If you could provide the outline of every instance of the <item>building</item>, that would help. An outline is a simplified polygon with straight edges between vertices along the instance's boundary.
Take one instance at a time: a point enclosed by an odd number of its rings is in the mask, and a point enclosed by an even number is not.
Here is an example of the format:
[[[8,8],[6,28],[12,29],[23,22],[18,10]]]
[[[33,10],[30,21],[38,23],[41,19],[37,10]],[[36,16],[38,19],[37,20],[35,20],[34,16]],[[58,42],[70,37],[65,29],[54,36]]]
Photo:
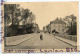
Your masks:
[[[48,32],[48,34],[51,30],[50,24],[49,24],[45,26],[44,25],[43,30],[44,32]]]
[[[54,31],[60,33],[64,33],[66,28],[66,23],[65,22],[60,19],[62,18],[58,19],[58,16],[55,20],[50,22],[50,28],[51,26],[50,31],[52,34]]]
[[[44,33],[45,32],[47,32],[47,29],[45,25],[43,28]]]
[[[45,30],[49,33],[51,30],[51,25],[49,24],[46,26],[47,30]]]

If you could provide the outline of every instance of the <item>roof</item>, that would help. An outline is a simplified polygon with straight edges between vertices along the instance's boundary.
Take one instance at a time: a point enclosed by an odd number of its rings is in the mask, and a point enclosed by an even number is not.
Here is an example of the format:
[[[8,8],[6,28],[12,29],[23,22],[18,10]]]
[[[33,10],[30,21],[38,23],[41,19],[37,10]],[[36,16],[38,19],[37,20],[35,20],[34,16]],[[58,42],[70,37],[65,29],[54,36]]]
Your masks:
[[[49,22],[52,24],[67,24],[65,22],[60,19],[62,18],[58,19],[59,18],[55,19],[56,20]]]

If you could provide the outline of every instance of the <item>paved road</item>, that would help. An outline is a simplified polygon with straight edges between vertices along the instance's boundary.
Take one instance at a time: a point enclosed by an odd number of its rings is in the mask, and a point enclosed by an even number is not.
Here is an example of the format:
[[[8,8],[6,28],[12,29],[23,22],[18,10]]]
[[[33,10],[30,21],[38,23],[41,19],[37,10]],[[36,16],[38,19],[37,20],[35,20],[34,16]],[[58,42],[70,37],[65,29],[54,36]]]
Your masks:
[[[9,46],[5,48],[12,49],[47,49],[51,48],[58,49],[64,49],[68,47],[70,48],[74,48],[74,47],[63,42],[53,37],[48,34],[43,34],[42,37],[43,35],[43,40],[40,40],[40,34],[37,34],[35,37],[31,38],[30,39],[23,42],[15,46]]]

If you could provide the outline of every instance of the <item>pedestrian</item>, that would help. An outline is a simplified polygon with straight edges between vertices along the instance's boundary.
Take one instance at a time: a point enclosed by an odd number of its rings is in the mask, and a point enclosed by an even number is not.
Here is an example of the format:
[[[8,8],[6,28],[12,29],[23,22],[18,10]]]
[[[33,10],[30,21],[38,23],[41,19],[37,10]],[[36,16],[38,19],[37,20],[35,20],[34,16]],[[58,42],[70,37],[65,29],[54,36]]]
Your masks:
[[[43,40],[42,34],[40,34],[40,40]]]

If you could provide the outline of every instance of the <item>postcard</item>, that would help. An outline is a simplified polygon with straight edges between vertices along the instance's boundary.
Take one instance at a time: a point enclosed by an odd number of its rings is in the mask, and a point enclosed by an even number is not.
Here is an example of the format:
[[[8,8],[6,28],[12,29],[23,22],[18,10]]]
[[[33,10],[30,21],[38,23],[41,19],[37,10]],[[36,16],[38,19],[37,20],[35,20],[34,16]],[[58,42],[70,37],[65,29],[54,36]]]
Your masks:
[[[2,6],[2,20],[1,18],[2,22],[1,21],[2,25],[2,39],[3,37],[2,46],[2,52],[5,53],[30,53],[41,52],[39,53],[46,52],[78,52],[79,48],[79,2],[77,1],[65,1],[61,2],[55,1],[57,2],[4,2]]]

